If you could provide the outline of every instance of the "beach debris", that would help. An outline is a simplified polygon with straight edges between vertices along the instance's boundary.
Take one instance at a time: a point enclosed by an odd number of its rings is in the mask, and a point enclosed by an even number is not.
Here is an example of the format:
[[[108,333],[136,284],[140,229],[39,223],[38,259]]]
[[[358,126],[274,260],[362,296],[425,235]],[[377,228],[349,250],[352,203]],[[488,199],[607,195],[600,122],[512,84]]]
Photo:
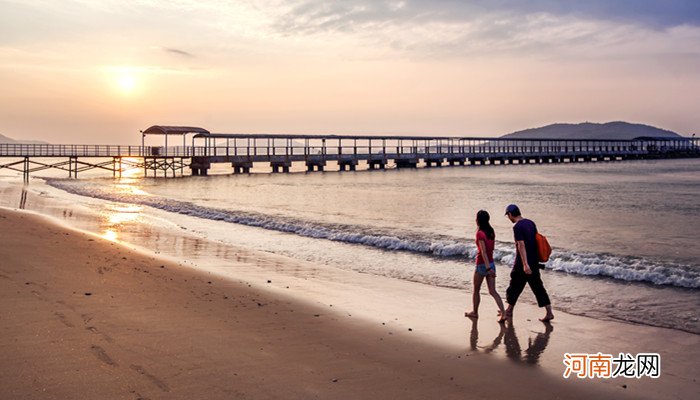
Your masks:
[[[621,388],[627,389],[627,385],[625,384],[621,385],[623,387]]]
[[[212,284],[212,281],[209,281],[206,283],[211,284]]]
[[[268,283],[272,283],[272,281],[268,279],[267,282]]]
[[[93,294],[90,292],[85,292],[84,295],[86,296],[90,296]]]
[[[338,382],[338,379],[336,378],[332,379],[331,381],[334,383]]]
[[[161,269],[165,268],[165,265],[161,265],[160,267]]]
[[[314,314],[314,317],[320,317],[320,314]]]
[[[413,331],[412,328],[408,328],[408,331]]]

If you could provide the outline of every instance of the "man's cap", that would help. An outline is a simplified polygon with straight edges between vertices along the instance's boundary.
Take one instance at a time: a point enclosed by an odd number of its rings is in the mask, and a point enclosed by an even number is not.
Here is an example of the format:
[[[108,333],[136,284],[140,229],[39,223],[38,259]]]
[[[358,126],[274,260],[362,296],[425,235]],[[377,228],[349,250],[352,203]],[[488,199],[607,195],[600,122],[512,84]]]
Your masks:
[[[514,204],[511,204],[506,207],[505,214],[506,215],[510,213],[513,213],[520,210],[518,206]]]

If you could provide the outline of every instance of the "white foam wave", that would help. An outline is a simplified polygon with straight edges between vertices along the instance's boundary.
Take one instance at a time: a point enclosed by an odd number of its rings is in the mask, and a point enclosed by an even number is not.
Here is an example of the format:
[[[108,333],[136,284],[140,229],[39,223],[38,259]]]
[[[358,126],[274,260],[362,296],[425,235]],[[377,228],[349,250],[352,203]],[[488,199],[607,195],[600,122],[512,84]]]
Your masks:
[[[54,187],[74,194],[118,202],[143,205],[170,212],[206,219],[239,224],[309,237],[375,247],[391,251],[406,251],[442,257],[468,257],[473,259],[476,254],[475,246],[461,238],[442,236],[427,237],[408,232],[387,232],[376,228],[352,225],[329,224],[258,213],[218,209],[167,198],[117,190],[112,185],[83,181],[49,180],[47,183]],[[624,281],[643,282],[689,288],[700,288],[700,271],[689,265],[663,263],[642,258],[622,257],[607,254],[567,252],[557,249],[546,266],[552,270],[581,275],[606,277]],[[515,255],[511,244],[498,243],[494,252],[494,258],[501,264],[512,265]]]

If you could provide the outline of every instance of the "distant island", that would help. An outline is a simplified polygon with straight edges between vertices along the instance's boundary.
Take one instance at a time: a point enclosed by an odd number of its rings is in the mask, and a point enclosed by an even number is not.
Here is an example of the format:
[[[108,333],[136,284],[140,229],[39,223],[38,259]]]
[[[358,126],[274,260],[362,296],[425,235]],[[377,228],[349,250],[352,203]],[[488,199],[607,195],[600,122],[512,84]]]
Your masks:
[[[47,144],[47,142],[34,140],[16,140],[12,138],[0,134],[0,144]]]
[[[502,136],[502,138],[535,139],[596,139],[619,140],[627,140],[639,138],[683,138],[682,136],[674,132],[647,125],[616,121],[617,122],[599,123],[592,123],[588,122],[575,124],[559,123],[549,125],[537,128],[533,128],[515,132]]]

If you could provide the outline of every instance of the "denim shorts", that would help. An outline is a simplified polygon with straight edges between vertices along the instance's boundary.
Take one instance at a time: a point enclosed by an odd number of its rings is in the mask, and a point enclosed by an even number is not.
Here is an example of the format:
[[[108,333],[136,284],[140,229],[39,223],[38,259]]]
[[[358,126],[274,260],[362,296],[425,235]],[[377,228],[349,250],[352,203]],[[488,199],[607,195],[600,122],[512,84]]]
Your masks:
[[[489,271],[486,268],[485,264],[479,264],[476,266],[476,270],[480,275],[484,276],[487,276]],[[494,272],[495,274],[496,270],[494,262],[491,262],[490,265],[491,268]]]

